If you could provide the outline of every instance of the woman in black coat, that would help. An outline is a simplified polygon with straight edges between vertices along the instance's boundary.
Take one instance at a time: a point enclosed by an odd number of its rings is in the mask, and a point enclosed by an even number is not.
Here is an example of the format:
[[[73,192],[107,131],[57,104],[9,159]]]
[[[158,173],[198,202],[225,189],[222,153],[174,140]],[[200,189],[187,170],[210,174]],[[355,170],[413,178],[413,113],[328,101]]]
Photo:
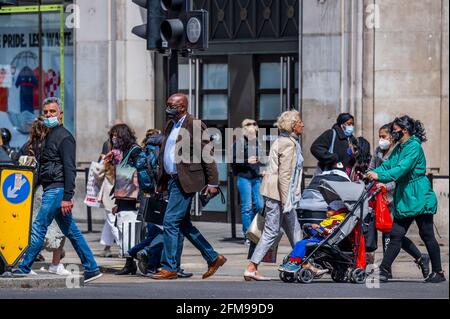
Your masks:
[[[311,152],[319,162],[318,165],[322,171],[334,169],[339,169],[345,171],[350,176],[353,167],[355,163],[355,159],[354,155],[357,147],[357,139],[353,136],[354,128],[354,117],[348,113],[343,113],[338,116],[336,123],[333,127],[322,134],[315,140],[311,147]]]

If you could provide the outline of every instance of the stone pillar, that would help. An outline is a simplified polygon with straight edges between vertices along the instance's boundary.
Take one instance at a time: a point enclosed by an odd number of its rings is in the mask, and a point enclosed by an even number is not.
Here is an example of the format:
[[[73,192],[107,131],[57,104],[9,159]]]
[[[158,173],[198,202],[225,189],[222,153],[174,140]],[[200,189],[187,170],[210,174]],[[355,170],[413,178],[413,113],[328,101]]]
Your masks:
[[[340,0],[319,1],[315,0],[303,0],[303,14],[302,54],[301,58],[303,70],[301,70],[302,78],[302,116],[305,123],[305,130],[302,138],[305,161],[305,167],[315,168],[317,162],[309,150],[312,143],[321,133],[332,126],[341,108],[341,60],[342,55],[341,44],[342,28],[341,23],[342,13]]]
[[[153,54],[146,49],[146,41],[138,37],[131,33],[132,27],[145,23],[146,19],[145,10],[141,9],[130,1],[126,0],[114,1],[117,3],[116,18],[117,23],[116,54],[116,77],[115,81],[117,105],[117,116],[134,129],[138,137],[139,141],[144,137],[147,129],[154,128],[154,106],[155,102],[154,85],[154,75]]]
[[[84,167],[92,161],[97,160],[111,124],[115,119],[120,119],[129,125],[135,130],[139,143],[145,135],[146,130],[154,127],[154,75],[152,54],[146,50],[146,41],[137,37],[131,33],[132,28],[145,22],[145,11],[141,10],[138,6],[127,0],[106,1],[102,0],[77,0],[76,4],[80,7],[80,28],[75,30],[75,39],[76,53],[75,60],[76,120],[77,162],[79,167]],[[74,214],[77,219],[86,220],[86,207],[82,202],[85,195],[84,174],[79,174],[77,181],[76,203]],[[99,209],[93,209],[93,219],[99,221],[104,220],[104,211]]]
[[[363,65],[363,6],[360,0],[304,0],[303,5],[303,20],[301,40],[302,44],[302,71],[302,116],[306,125],[303,141],[306,168],[314,168],[317,162],[309,150],[312,143],[318,136],[334,124],[338,114],[344,112],[351,112],[356,117],[356,134],[361,136],[363,125],[362,91]]]
[[[364,33],[363,112],[364,116],[363,133],[374,145],[378,139],[378,128],[399,116],[407,114],[423,122],[427,132],[428,141],[423,145],[427,160],[427,170],[437,175],[448,175],[448,1],[432,0],[365,0],[365,6],[375,4],[380,14],[379,28],[371,29],[365,28]],[[448,180],[435,180],[434,187],[439,203],[439,212],[434,219],[441,235],[448,239]]]
[[[80,7],[80,28],[75,30],[75,45],[76,49],[75,60],[75,99],[77,154],[77,163],[87,163],[97,159],[103,143],[107,137],[106,133],[110,122],[114,116],[115,110],[112,79],[113,78],[112,55],[114,43],[110,25],[115,22],[111,17],[111,6],[114,2],[98,0],[77,0],[76,4]]]

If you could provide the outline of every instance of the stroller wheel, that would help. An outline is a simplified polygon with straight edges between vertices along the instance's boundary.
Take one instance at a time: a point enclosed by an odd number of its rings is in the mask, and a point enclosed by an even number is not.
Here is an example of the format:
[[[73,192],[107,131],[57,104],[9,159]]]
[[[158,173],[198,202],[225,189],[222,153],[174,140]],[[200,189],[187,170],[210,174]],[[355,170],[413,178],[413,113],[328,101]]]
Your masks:
[[[354,270],[353,270],[351,274],[351,282],[358,284],[364,284],[366,280],[367,276],[367,275],[364,269],[358,268]]]
[[[279,278],[284,282],[289,283],[293,283],[295,280],[295,276],[294,274],[282,271],[280,271],[279,274]]]
[[[334,270],[331,272],[331,276],[332,280],[338,283],[343,283],[347,282],[348,279],[346,273],[344,272],[340,272],[336,270]]]
[[[314,280],[314,274],[312,270],[304,268],[303,268],[298,272],[297,276],[297,280],[301,283],[309,284],[310,283]]]

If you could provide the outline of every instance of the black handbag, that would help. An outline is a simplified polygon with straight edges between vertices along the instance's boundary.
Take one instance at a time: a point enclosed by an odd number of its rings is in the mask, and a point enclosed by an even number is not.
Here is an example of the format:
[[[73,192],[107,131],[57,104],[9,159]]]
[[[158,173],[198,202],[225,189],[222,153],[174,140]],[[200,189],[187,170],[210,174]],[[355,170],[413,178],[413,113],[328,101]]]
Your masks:
[[[218,192],[212,195],[211,193],[205,194],[205,192],[208,186],[206,186],[200,191],[199,196],[199,198],[203,208],[204,207],[209,203],[209,201],[215,197],[220,194],[222,204],[224,204],[226,203],[225,196],[219,186],[218,191]]]
[[[370,253],[376,251],[378,247],[378,234],[377,230],[375,226],[375,219],[373,214],[369,213],[364,221],[363,226],[363,232],[365,239],[365,244],[366,252]]]
[[[149,196],[143,196],[140,209],[141,209],[144,221],[147,223],[163,226],[165,212],[167,207],[167,200],[160,194],[156,194]]]

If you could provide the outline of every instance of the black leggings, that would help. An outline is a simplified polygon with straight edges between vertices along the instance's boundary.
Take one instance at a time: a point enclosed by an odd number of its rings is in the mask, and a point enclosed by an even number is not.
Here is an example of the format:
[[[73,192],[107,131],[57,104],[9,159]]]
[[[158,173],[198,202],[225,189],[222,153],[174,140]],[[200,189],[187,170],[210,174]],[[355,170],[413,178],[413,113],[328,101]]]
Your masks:
[[[422,255],[420,251],[417,247],[409,238],[405,236],[402,241],[401,245],[401,249],[402,249],[416,260],[420,259]],[[389,233],[383,233],[382,237],[383,247],[383,254],[385,254],[388,246],[390,244],[391,240],[391,234]]]
[[[419,234],[426,247],[431,260],[432,268],[433,272],[442,272],[440,249],[439,245],[434,234],[433,214],[425,214],[417,216],[401,219],[395,219],[394,221],[393,228],[390,234],[390,242],[387,248],[382,262],[380,267],[387,270],[390,270],[393,262],[398,255],[402,246],[403,241],[413,221],[415,221],[419,229]]]

